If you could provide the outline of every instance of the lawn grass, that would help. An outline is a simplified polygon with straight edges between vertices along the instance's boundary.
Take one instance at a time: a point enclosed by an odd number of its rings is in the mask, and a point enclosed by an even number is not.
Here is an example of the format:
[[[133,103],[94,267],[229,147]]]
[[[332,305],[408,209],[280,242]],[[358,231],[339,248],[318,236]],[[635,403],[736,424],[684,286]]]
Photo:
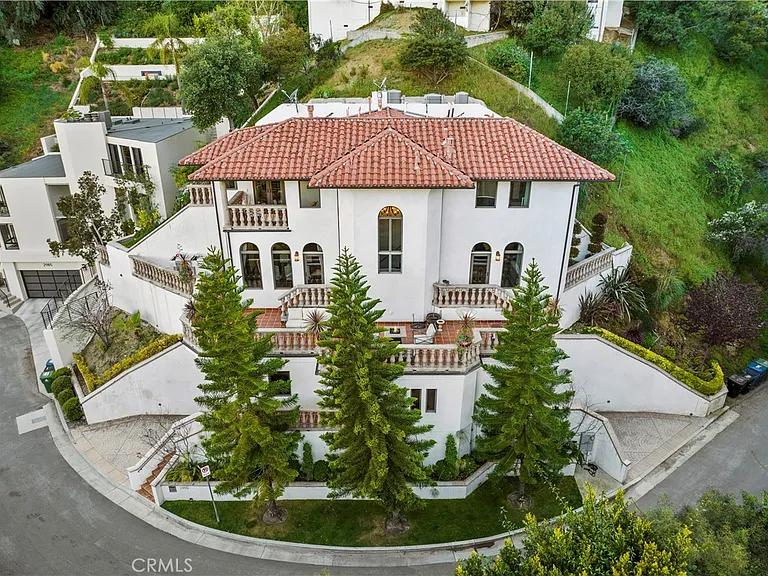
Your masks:
[[[431,85],[424,79],[403,69],[399,64],[397,56],[401,41],[389,40],[373,40],[349,49],[345,54],[344,60],[332,77],[312,91],[312,97],[368,97],[377,87],[377,83],[386,77],[388,87],[401,90],[404,95],[414,96],[432,92],[438,92],[449,95],[461,91],[466,91],[472,96],[483,100],[489,108],[502,115],[512,117],[547,135],[553,135],[557,126],[541,109],[497,78],[495,74],[478,63],[471,61],[458,69],[437,86]]]
[[[323,500],[285,501],[281,503],[289,512],[287,523],[276,526],[267,526],[261,522],[260,515],[249,502],[218,502],[221,523],[217,525],[210,501],[170,501],[163,504],[163,508],[196,523],[230,532],[255,537],[318,544],[346,546],[385,546],[425,544],[463,540],[497,534],[511,528],[520,527],[526,513],[530,512],[541,519],[561,514],[566,506],[577,507],[582,502],[573,477],[565,477],[556,485],[560,500],[556,499],[549,488],[541,487],[531,490],[533,501],[531,507],[525,511],[513,508],[506,502],[506,495],[517,489],[517,481],[513,479],[489,480],[464,500],[424,500],[422,509],[407,514],[411,527],[409,531],[400,536],[386,536],[383,530],[385,514],[380,504],[365,501]]]
[[[0,47],[0,168],[15,164],[31,158],[41,153],[40,137],[53,132],[52,121],[65,111],[76,84],[77,73],[74,69],[74,63],[80,56],[88,54],[90,48],[84,40],[77,41],[60,35],[30,47],[11,47],[4,44]],[[56,74],[48,66],[54,61],[61,61],[67,64],[67,70]],[[2,143],[10,147],[4,153]],[[48,55],[48,63],[44,61],[44,53]]]

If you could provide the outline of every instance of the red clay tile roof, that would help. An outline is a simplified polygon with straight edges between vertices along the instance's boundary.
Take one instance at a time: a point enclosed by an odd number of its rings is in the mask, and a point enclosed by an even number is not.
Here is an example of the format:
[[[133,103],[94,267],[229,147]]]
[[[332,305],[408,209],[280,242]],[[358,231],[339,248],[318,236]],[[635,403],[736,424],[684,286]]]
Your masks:
[[[417,188],[467,187],[467,180],[603,181],[615,179],[612,174],[528,127],[510,118],[417,118],[398,113],[371,113],[353,117],[337,118],[291,118],[278,123],[253,128],[241,136],[228,135],[182,160],[181,164],[193,164],[211,156],[210,160],[188,178],[193,181],[230,180],[310,180],[324,187],[386,187]],[[211,152],[218,142],[217,155]]]
[[[220,138],[210,143],[193,153],[183,158],[179,161],[179,165],[186,166],[201,166],[246,142],[250,141],[258,135],[273,127],[276,124],[267,124],[267,125],[248,127],[233,131]]]

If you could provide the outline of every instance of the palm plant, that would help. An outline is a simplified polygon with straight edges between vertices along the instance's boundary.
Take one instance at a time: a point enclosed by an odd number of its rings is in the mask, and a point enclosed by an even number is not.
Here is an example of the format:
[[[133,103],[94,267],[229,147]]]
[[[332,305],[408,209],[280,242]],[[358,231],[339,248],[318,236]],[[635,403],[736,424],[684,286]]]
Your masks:
[[[598,287],[602,294],[602,299],[610,306],[615,308],[620,318],[629,322],[635,314],[648,312],[644,294],[638,285],[630,277],[628,267],[611,268],[610,273],[602,275]]]
[[[93,77],[97,78],[100,85],[104,102],[105,110],[109,113],[109,106],[108,95],[105,82],[108,78],[116,81],[115,73],[112,69],[101,62],[95,60],[88,69]],[[84,78],[83,84],[85,84],[85,80]]]
[[[321,310],[313,309],[307,315],[305,319],[305,326],[306,332],[318,336],[322,333],[326,326],[327,318],[325,313]]]
[[[155,37],[154,42],[150,45],[149,50],[159,54],[162,65],[172,61],[176,68],[176,75],[177,87],[180,88],[179,73],[180,69],[179,64],[179,56],[186,48],[186,44],[180,39],[181,30],[181,26],[176,15],[170,12],[162,12],[154,15],[146,21],[143,28],[145,33]]]

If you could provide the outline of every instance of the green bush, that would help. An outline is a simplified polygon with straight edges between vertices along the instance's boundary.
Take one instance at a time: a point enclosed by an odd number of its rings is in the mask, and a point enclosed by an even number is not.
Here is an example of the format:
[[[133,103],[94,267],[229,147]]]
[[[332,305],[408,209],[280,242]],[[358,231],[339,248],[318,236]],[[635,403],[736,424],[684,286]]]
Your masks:
[[[650,56],[649,58],[635,68],[633,80],[621,101],[618,108],[618,114],[643,127],[661,126],[672,129],[686,122],[690,122],[692,106],[688,93],[688,87],[677,66]]]
[[[592,17],[586,2],[578,0],[563,0],[555,2],[548,2],[539,4],[535,7],[533,19],[528,25],[524,36],[525,44],[528,48],[547,54],[557,54],[563,52],[567,46],[584,38],[592,25]]]
[[[719,57],[727,61],[733,62],[747,59],[760,49],[765,46],[768,35],[768,15],[764,3],[754,0],[744,0],[737,2],[712,2],[704,3],[705,10],[707,17],[705,27]]]
[[[330,477],[330,469],[327,461],[323,460],[319,460],[314,463],[313,468],[313,473],[314,481],[319,482],[327,482]]]
[[[666,358],[642,346],[602,328],[596,327],[581,328],[583,332],[595,334],[653,364],[687,386],[705,395],[712,395],[720,391],[724,384],[724,374],[719,364],[715,361],[711,362],[713,375],[708,381],[678,366]]]
[[[79,420],[83,417],[83,413],[82,408],[78,399],[76,398],[71,398],[62,405],[62,410],[67,421],[71,421],[70,422]]]
[[[634,2],[636,17],[636,25],[641,37],[658,46],[680,46],[686,38],[687,32],[682,20],[680,8],[683,2],[672,2],[664,0],[643,0]]]
[[[574,105],[590,109],[606,109],[616,105],[634,79],[634,70],[628,50],[621,45],[596,42],[583,42],[568,46],[560,64],[560,72],[566,83],[571,81],[570,98]]]
[[[74,390],[70,388],[67,388],[60,391],[56,396],[56,398],[61,405],[65,404],[69,400],[76,397]]]
[[[726,151],[715,151],[704,156],[704,166],[707,178],[708,186],[711,192],[716,195],[724,198],[732,203],[737,199],[746,180],[743,167],[736,157],[732,154]]]
[[[72,372],[70,367],[64,366],[66,367],[62,367],[55,370],[52,376],[54,380],[59,377],[62,376],[71,376]]]
[[[306,481],[313,481],[314,464],[311,444],[305,442],[302,446],[302,453],[301,474]]]
[[[56,396],[62,391],[68,389],[73,389],[73,384],[70,375],[63,375],[54,379],[51,386],[51,392]]]
[[[449,434],[446,438],[445,452],[444,459],[446,467],[454,478],[458,474],[458,451],[455,437],[453,434]]]
[[[604,112],[590,111],[577,109],[570,112],[565,118],[559,128],[559,142],[568,148],[590,160],[602,165],[610,164],[615,159],[629,150],[628,146],[625,140],[614,128],[613,118]]]
[[[489,65],[513,79],[523,83],[527,79],[529,71],[529,57],[526,51],[518,45],[516,41],[512,39],[508,39],[492,46],[486,53],[486,60]]]

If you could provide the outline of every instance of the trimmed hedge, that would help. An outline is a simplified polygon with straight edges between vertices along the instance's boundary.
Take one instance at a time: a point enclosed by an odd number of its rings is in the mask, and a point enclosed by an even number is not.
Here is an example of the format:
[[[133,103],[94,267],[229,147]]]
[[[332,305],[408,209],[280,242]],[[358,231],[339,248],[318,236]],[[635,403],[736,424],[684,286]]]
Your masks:
[[[78,399],[76,398],[71,398],[62,405],[62,410],[67,421],[75,421],[79,420],[83,417],[83,413],[82,408]]]
[[[62,376],[71,376],[72,373],[71,368],[67,367],[69,366],[65,366],[55,370],[52,376],[54,380],[54,381],[58,378]]]
[[[53,380],[51,387],[51,391],[55,397],[64,390],[69,389],[73,389],[73,384],[71,379],[69,375],[61,375]]]
[[[720,391],[724,384],[724,374],[719,364],[713,359],[712,363],[713,378],[706,380],[682,368],[663,356],[644,347],[600,327],[584,327],[579,331],[595,334],[653,364],[687,386],[705,395],[712,395]]]
[[[67,388],[60,391],[56,398],[59,402],[62,405],[72,398],[76,398],[74,390],[70,388]]]
[[[155,355],[165,349],[182,340],[182,335],[178,334],[163,335],[138,350],[110,367],[103,374],[98,375],[92,371],[81,354],[73,354],[75,362],[83,377],[89,392],[93,391],[126,370],[143,361]]]

